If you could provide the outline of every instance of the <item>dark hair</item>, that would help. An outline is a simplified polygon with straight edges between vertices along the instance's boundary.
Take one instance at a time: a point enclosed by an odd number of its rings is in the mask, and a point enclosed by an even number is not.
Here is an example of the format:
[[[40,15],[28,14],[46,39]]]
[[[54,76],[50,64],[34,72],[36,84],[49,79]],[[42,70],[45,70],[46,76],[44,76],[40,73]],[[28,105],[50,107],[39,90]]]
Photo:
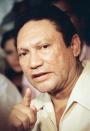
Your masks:
[[[60,0],[27,0],[30,7],[30,8],[35,7],[39,6],[38,7],[45,5],[43,6],[47,5],[50,5],[55,3],[59,1]]]
[[[24,14],[20,17],[19,17],[17,22],[16,20],[16,27],[18,31],[26,22],[27,22],[31,20],[36,20],[34,21],[45,19],[52,21],[54,24],[55,22],[56,28],[57,30],[61,32],[62,32],[63,36],[65,42],[67,47],[70,46],[72,37],[76,32],[76,30],[70,20],[68,16],[62,11],[55,6],[51,5],[52,6],[48,5],[46,6],[41,6],[30,9],[30,11],[25,14]]]
[[[5,32],[2,37],[1,43],[1,47],[4,48],[6,44],[6,43],[9,39],[14,38],[16,39],[16,30],[12,29],[12,30]]]
[[[83,23],[81,28],[80,29],[79,33],[82,40],[85,41],[86,45],[90,46],[90,13],[87,13],[86,16],[84,16],[82,20],[83,20]]]

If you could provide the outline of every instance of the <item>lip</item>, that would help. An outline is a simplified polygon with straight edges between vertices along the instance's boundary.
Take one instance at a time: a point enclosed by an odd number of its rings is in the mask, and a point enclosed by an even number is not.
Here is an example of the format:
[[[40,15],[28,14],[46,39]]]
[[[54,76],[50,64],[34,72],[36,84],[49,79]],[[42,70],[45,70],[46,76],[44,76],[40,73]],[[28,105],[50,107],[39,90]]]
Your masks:
[[[47,79],[48,79],[50,72],[39,72],[41,73],[33,74],[32,75],[32,79],[39,82],[39,81],[43,81]]]

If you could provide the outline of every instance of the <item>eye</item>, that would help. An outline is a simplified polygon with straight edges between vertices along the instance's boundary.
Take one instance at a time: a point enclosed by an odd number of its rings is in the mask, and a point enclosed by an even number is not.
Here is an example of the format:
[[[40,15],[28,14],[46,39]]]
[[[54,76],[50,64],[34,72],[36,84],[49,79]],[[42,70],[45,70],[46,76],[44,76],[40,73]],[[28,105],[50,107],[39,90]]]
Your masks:
[[[18,53],[18,56],[21,57],[26,55],[28,53],[24,52],[21,52],[23,53]]]
[[[43,48],[47,48],[48,46],[49,45],[44,45]]]
[[[46,44],[41,47],[44,49],[45,49],[49,47],[49,44]]]

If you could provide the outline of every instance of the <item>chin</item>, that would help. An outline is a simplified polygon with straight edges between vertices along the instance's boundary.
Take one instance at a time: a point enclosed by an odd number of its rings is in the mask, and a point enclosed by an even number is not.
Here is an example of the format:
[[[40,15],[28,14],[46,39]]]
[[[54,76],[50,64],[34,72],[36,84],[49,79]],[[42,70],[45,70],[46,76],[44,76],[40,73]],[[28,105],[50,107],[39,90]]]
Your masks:
[[[48,93],[48,90],[44,89],[46,90],[38,89],[40,92],[44,93]]]
[[[38,90],[43,93],[46,93],[53,92],[54,89],[53,89],[49,87],[46,88],[46,85],[45,87],[41,87],[35,88]]]
[[[59,86],[57,85],[53,86],[49,85],[51,86],[47,85],[49,86],[39,87],[37,88],[40,92],[45,93],[52,94],[50,95],[55,95],[59,93],[60,92],[62,92],[63,88],[59,88]],[[45,88],[46,87],[48,88]]]
[[[43,93],[53,92],[57,89],[55,88],[58,87],[58,83],[57,85],[58,82],[54,80],[56,79],[49,79],[49,80],[37,83],[34,83],[32,80],[31,82],[34,87],[38,90]],[[29,79],[29,81],[30,81],[30,80]]]

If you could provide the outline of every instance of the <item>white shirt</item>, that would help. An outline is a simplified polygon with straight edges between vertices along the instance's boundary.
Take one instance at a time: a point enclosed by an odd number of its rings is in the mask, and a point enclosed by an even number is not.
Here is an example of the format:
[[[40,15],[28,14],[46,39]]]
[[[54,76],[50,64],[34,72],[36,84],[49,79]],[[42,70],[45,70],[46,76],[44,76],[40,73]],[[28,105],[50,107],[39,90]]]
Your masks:
[[[83,71],[75,85],[75,86],[71,94],[69,99],[65,110],[61,118],[59,125],[59,131],[90,131],[90,62],[87,62],[87,63]],[[50,98],[48,94],[42,94],[34,100],[33,99],[32,104],[38,109],[40,109],[42,106],[42,110],[40,110],[37,114],[37,121],[35,125],[35,126],[32,131],[57,131],[56,121],[55,116],[53,105]]]
[[[15,85],[6,78],[6,77],[1,74],[0,75],[0,108],[6,116],[6,118],[9,114],[13,106],[20,102],[22,98],[16,87],[17,86],[13,86]]]

